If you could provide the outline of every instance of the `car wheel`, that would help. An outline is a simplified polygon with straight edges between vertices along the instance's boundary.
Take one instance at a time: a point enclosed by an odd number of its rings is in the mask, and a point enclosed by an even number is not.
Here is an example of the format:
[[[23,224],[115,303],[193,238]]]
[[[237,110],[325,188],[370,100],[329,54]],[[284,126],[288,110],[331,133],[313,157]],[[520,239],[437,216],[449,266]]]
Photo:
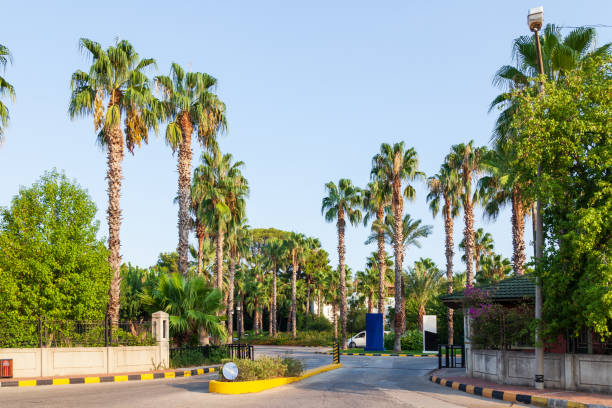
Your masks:
[[[350,348],[355,348],[356,346],[357,345],[353,342],[350,342],[349,347]]]

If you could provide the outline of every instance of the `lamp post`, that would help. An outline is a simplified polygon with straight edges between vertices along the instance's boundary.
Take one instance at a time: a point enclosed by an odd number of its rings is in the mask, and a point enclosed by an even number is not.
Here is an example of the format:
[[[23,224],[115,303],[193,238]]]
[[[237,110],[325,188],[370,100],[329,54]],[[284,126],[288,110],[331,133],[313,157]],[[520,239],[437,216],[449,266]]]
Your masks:
[[[535,389],[544,389],[544,348],[542,344],[541,332],[542,304],[542,294],[541,279],[536,275],[535,313],[535,317],[538,321],[535,332],[535,340],[536,344],[535,351],[536,366],[535,375]],[[534,33],[535,38],[538,62],[538,66],[540,75],[544,75],[542,55],[539,35],[539,31],[542,27],[543,23],[543,6],[530,9],[527,17],[529,29]],[[535,244],[536,262],[541,261],[543,254],[543,244],[544,246],[543,233],[542,202],[538,197],[536,209],[536,231]],[[537,177],[539,179],[541,175],[541,166],[538,166]],[[541,82],[539,85],[540,93],[544,92]]]

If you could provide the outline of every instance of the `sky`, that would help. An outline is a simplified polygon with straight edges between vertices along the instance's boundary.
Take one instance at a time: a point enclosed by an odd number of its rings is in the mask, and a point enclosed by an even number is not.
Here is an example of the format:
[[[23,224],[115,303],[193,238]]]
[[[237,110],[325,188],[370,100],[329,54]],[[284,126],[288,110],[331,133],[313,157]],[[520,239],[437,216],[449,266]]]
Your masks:
[[[611,1],[417,2],[400,1],[370,2],[352,0],[295,2],[181,1],[179,7],[167,2],[148,1],[62,2],[7,2],[1,6],[0,42],[12,51],[14,59],[2,75],[16,88],[17,103],[8,103],[11,119],[0,153],[0,206],[7,206],[20,187],[32,185],[47,169],[59,168],[87,190],[97,205],[101,239],[107,236],[106,153],[97,146],[91,118],[70,120],[67,113],[70,75],[77,69],[88,69],[88,60],[79,50],[78,41],[82,36],[108,46],[118,37],[130,41],[141,57],[155,57],[159,69],[150,75],[167,74],[173,61],[190,70],[209,73],[218,79],[217,93],[227,106],[229,132],[219,138],[221,149],[246,163],[244,172],[252,189],[246,208],[251,227],[271,227],[300,232],[320,239],[334,266],[337,262],[336,224],[325,222],[320,212],[325,182],[348,178],[361,187],[368,183],[371,160],[383,142],[403,142],[417,151],[422,172],[435,175],[451,145],[472,140],[479,145],[488,144],[496,114],[487,112],[490,101],[500,92],[492,84],[492,76],[500,66],[511,63],[512,39],[529,33],[526,23],[527,8],[544,5],[545,22],[566,26],[609,24],[612,11]],[[123,261],[145,267],[155,263],[159,253],[177,249],[177,206],[173,203],[177,188],[176,158],[163,140],[164,125],[158,137],[152,136],[149,144],[126,156],[123,165],[121,252]],[[405,212],[433,227],[433,233],[422,241],[421,248],[409,248],[405,256],[405,265],[428,256],[444,269],[444,226],[440,216],[434,219],[427,207],[425,184],[416,183],[416,200],[405,204]],[[510,211],[506,208],[494,222],[483,218],[481,208],[475,208],[476,225],[493,235],[496,252],[512,257]],[[364,246],[370,227],[359,226],[346,228],[346,260],[352,270],[360,270],[376,245]],[[612,28],[599,28],[598,43],[612,42]],[[455,220],[455,246],[462,239],[463,215]],[[459,250],[455,247],[455,271],[463,271]],[[193,165],[199,162],[200,150],[194,145]],[[526,242],[531,243],[530,222],[527,218]]]

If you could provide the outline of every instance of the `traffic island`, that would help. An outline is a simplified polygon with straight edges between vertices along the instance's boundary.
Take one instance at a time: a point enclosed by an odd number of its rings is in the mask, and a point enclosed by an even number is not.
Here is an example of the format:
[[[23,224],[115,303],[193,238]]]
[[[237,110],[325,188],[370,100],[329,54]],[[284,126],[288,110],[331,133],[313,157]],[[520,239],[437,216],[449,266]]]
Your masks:
[[[430,381],[439,385],[448,387],[452,389],[487,398],[543,407],[561,407],[584,408],[604,408],[612,406],[612,396],[597,394],[575,393],[571,393],[553,390],[536,390],[526,387],[512,387],[512,389],[504,389],[504,386],[498,386],[499,389],[488,388],[474,384],[464,383],[443,378],[434,375],[429,377]],[[552,398],[553,393],[558,397],[570,394],[572,399]]]
[[[255,393],[299,381],[321,373],[329,371],[342,367],[342,364],[333,364],[306,371],[303,375],[296,377],[284,377],[261,380],[245,381],[219,381],[213,380],[209,382],[209,392],[223,394],[236,394]]]

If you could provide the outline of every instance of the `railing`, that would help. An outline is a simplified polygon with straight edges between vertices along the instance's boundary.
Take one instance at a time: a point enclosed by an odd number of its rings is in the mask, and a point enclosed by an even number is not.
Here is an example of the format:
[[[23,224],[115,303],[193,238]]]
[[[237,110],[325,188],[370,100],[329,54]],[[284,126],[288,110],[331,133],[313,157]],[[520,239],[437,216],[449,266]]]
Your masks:
[[[254,360],[254,349],[252,345],[244,344],[228,344],[224,345],[187,346],[175,347],[170,347],[170,360],[173,361],[183,355],[190,353],[200,354],[202,361],[210,361],[219,362],[223,359],[229,358],[234,359],[247,359]]]
[[[465,368],[465,345],[454,345],[438,344],[438,368]],[[458,362],[457,355],[460,351],[460,359]]]
[[[156,344],[152,336],[151,322],[136,321],[119,322],[113,325],[109,318],[98,321],[70,320],[57,320],[41,318],[33,320],[21,320],[5,327],[0,327],[0,348],[24,348],[47,347],[95,347],[152,345]]]
[[[253,345],[243,344],[238,343],[236,344],[229,344],[227,345],[230,357],[234,359],[247,359],[254,360],[254,349]]]

